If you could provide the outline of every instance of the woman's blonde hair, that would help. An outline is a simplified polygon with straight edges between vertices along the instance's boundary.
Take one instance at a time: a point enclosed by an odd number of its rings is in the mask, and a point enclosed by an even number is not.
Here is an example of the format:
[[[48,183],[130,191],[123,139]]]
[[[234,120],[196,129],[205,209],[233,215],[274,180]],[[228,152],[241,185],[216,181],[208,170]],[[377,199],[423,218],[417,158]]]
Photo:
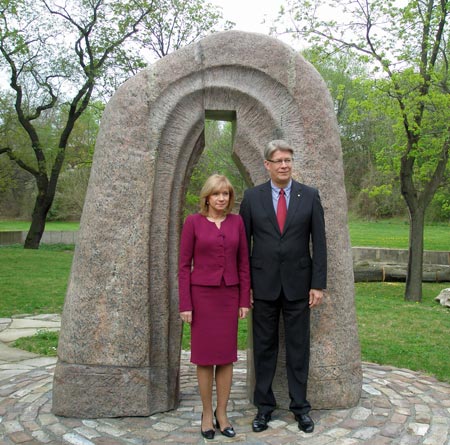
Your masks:
[[[225,210],[225,214],[230,213],[234,205],[235,196],[234,189],[231,183],[226,176],[217,174],[213,174],[206,180],[200,192],[200,213],[205,216],[208,214],[208,205],[209,207],[208,199],[213,193],[218,192],[225,188],[229,193],[229,202],[227,207]]]

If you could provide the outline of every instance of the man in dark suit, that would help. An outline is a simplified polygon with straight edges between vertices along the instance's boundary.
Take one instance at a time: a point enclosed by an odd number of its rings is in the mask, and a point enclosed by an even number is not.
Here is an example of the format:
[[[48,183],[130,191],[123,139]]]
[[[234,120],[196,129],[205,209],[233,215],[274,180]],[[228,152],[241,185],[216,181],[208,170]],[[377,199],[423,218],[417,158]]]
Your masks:
[[[292,180],[293,148],[284,140],[274,140],[269,143],[264,153],[264,164],[270,176],[270,181],[246,191],[240,208],[240,213],[244,221],[250,251],[251,273],[253,297],[253,327],[255,378],[254,401],[258,411],[252,425],[253,431],[258,432],[266,430],[276,404],[272,386],[277,363],[279,316],[283,313],[286,341],[286,363],[290,400],[290,409],[298,422],[299,429],[307,433],[314,431],[314,423],[309,414],[311,407],[306,398],[309,363],[310,337],[310,309],[321,303],[326,282],[327,266],[324,216],[318,190]]]

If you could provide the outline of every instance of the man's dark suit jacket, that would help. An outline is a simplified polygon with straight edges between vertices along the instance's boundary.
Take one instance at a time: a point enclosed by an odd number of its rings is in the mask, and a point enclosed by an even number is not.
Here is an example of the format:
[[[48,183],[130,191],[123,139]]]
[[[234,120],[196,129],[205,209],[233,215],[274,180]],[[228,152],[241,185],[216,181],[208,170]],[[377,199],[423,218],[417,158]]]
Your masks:
[[[250,260],[253,295],[254,299],[269,300],[274,300],[278,298],[282,288],[287,299],[291,301],[309,298],[309,292],[310,288],[321,289],[326,288],[327,262],[324,216],[319,194],[317,189],[292,181],[292,185],[287,217],[283,234],[280,233],[273,204],[272,197],[271,183],[269,181],[246,191],[240,209],[240,213],[244,221],[250,253]],[[310,240],[313,248],[312,256],[310,250]]]

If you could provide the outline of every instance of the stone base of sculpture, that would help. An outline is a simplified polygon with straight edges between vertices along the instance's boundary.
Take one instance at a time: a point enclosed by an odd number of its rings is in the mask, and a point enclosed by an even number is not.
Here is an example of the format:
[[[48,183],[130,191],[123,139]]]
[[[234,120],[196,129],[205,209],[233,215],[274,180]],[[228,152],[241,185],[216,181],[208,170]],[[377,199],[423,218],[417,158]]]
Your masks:
[[[135,416],[148,416],[158,412],[163,412],[177,408],[179,401],[179,392],[177,387],[172,393],[167,393],[167,386],[160,384],[156,386],[155,382],[163,382],[164,378],[157,367],[137,368],[102,366],[72,365],[58,362],[54,374],[53,410],[55,414],[69,417],[84,418]],[[178,380],[179,369],[173,369],[171,380]],[[97,403],[100,399],[101,403]]]

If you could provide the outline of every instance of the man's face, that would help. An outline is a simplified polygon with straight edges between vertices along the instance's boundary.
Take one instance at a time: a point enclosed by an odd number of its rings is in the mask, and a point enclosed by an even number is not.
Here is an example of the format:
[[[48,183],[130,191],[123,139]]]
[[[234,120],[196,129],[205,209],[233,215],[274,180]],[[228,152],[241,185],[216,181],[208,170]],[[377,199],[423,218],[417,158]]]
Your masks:
[[[286,186],[289,182],[292,176],[292,153],[289,151],[275,150],[270,160],[264,160],[264,164],[270,175],[270,177],[274,184],[280,188]]]

